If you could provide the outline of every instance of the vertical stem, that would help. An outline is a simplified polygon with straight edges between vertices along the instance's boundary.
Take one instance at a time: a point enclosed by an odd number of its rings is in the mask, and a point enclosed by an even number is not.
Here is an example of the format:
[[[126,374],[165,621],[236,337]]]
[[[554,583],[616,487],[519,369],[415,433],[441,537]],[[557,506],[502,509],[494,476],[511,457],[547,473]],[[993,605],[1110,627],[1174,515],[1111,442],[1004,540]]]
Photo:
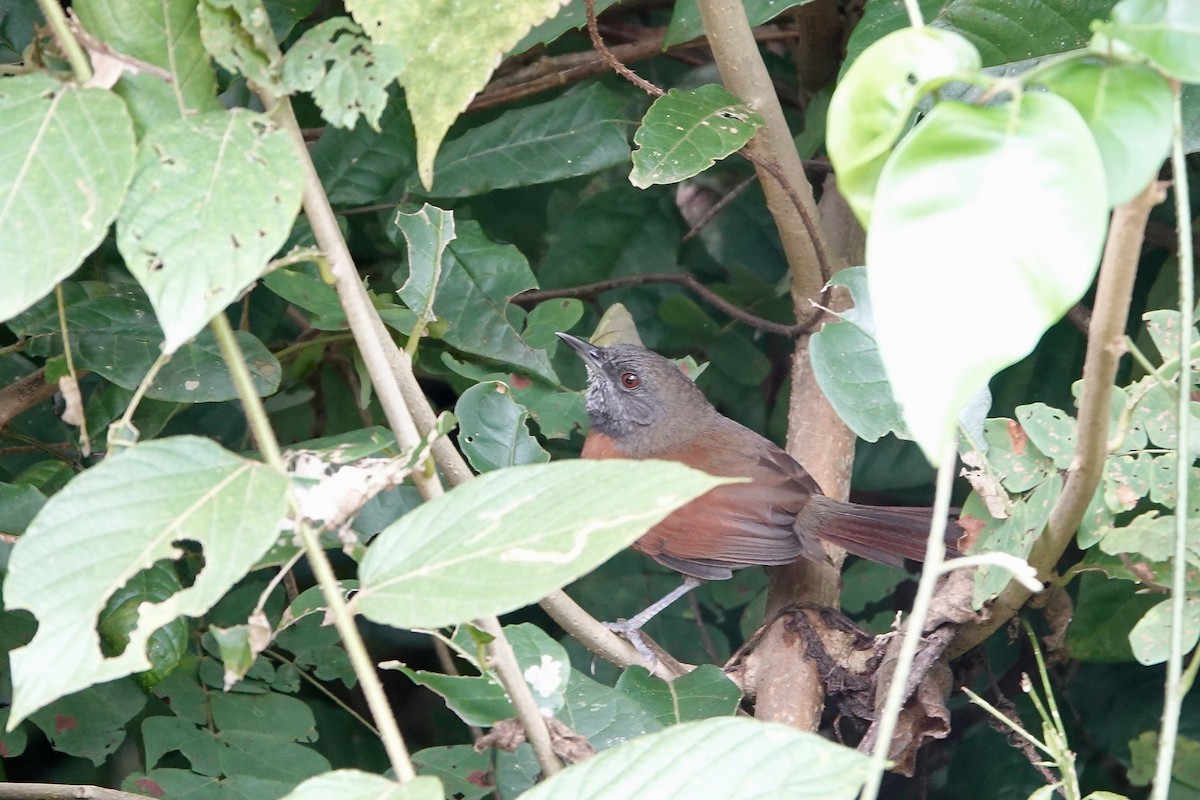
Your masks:
[[[55,0],[38,0],[38,4],[63,52],[72,69],[73,74],[77,82],[82,84],[91,79],[93,75],[93,71],[86,55],[73,34],[61,5]]]
[[[904,0],[904,5],[909,18],[910,25],[914,28],[922,28],[924,24],[922,15],[918,0]]]
[[[338,586],[337,578],[316,533],[305,520],[297,520],[297,532],[360,684],[396,776],[403,783],[415,777],[415,771],[398,726],[364,642]],[[246,412],[248,424],[266,463],[281,472],[286,472],[280,449],[260,399],[256,392],[243,355],[228,320],[222,312],[214,318],[210,325]]]
[[[949,513],[951,489],[957,466],[956,443],[951,441],[944,454],[938,472],[932,524],[927,543],[923,568],[912,610],[903,633],[903,640],[880,721],[875,748],[871,755],[866,781],[859,800],[876,800],[880,787],[900,712],[908,694],[907,685],[913,662],[945,557],[944,535]]]
[[[1178,410],[1176,531],[1175,548],[1172,560],[1171,615],[1164,707],[1152,796],[1152,800],[1168,800],[1183,696],[1183,633],[1186,590],[1188,523],[1188,487],[1191,463],[1190,430],[1192,379],[1190,355],[1195,301],[1189,187],[1182,142],[1181,88],[1177,83],[1175,89],[1172,164],[1179,242],[1178,254],[1180,331],[1179,399]]]

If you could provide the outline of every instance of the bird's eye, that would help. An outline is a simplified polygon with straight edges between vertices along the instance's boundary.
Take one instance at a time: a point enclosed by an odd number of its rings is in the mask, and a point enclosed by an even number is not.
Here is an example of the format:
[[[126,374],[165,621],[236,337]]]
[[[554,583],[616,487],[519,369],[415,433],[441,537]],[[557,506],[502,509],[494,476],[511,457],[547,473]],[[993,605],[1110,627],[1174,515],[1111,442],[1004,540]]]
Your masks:
[[[636,389],[640,384],[640,378],[635,372],[626,372],[621,377],[621,383],[624,388],[629,389]]]

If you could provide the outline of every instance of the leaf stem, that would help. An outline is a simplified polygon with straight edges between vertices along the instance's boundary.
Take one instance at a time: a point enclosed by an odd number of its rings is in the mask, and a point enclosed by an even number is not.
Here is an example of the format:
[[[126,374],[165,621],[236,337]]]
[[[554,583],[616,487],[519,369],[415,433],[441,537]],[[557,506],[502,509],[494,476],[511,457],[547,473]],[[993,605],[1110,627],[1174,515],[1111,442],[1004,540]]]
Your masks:
[[[1171,591],[1171,619],[1164,706],[1151,800],[1167,800],[1170,789],[1183,695],[1184,617],[1186,597],[1189,475],[1192,459],[1190,441],[1191,399],[1191,351],[1195,297],[1189,185],[1183,145],[1181,86],[1176,82],[1173,108],[1174,120],[1171,160],[1178,227],[1179,312],[1181,317],[1179,349],[1177,485],[1176,522]]]
[[[911,27],[918,29],[924,27],[924,22],[918,0],[904,0],[904,4],[909,20]]]
[[[904,631],[901,646],[880,720],[875,747],[871,754],[866,781],[859,800],[877,800],[892,741],[903,705],[909,694],[908,682],[917,648],[945,559],[944,537],[949,515],[952,484],[957,470],[956,445],[952,441],[943,455],[938,471],[931,529],[927,540],[924,565],[911,612]]]
[[[394,772],[403,784],[416,776],[405,744],[364,641],[339,587],[332,565],[320,543],[318,534],[306,520],[298,519],[296,531],[346,650],[376,724]],[[214,317],[210,325],[244,407],[250,429],[267,464],[285,474],[286,470],[280,449],[260,399],[256,392],[242,353],[227,317],[222,313]],[[295,509],[294,497],[289,493],[289,501]]]
[[[85,53],[71,30],[70,25],[60,4],[55,0],[38,0],[38,4],[44,15],[71,68],[76,81],[81,85],[92,79],[93,71]]]

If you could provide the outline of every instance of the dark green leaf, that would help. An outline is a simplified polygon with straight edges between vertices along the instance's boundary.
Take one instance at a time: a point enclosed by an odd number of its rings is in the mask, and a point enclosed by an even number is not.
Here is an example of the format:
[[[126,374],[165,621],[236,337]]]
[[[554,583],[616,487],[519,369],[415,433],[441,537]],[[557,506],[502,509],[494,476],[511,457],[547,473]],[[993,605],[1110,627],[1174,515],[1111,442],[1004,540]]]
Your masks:
[[[593,173],[625,162],[630,157],[626,131],[630,121],[624,112],[624,99],[595,82],[569,94],[535,106],[507,111],[495,120],[471,129],[442,148],[435,164],[435,181],[427,196],[442,198],[475,196],[493,190],[540,184]],[[418,176],[412,175],[408,182],[409,189],[421,195]]]
[[[377,133],[363,120],[350,131],[329,127],[311,148],[311,155],[331,203],[337,206],[351,206],[384,201],[390,197],[398,199],[403,193],[402,179],[411,172],[415,159],[415,142],[412,125],[402,99],[393,98],[383,111]]]
[[[615,688],[628,695],[653,714],[664,727],[690,721],[731,715],[736,711],[741,699],[742,693],[720,668],[709,664],[704,664],[683,676],[670,682],[652,676],[641,666],[630,667],[623,672]]]
[[[430,747],[413,753],[412,759],[419,773],[439,778],[445,788],[445,796],[463,800],[481,800],[491,794],[493,788],[490,753],[476,752],[471,745],[454,745],[442,747]]]
[[[696,0],[680,0],[675,5],[669,26],[664,38],[664,48],[688,42],[705,34]],[[780,15],[789,8],[804,4],[813,0],[745,0],[744,5],[745,14],[751,26],[762,25]]]
[[[30,716],[30,720],[41,730],[57,751],[88,759],[98,767],[124,742],[126,724],[140,713],[145,704],[145,693],[131,680],[122,678],[61,699]]]
[[[656,100],[644,117],[634,137],[637,148],[633,154],[633,168],[629,179],[634,186],[644,189],[651,185],[676,183],[704,171],[717,161],[740,149],[765,122],[762,117],[720,86],[706,85],[691,91],[672,89]]]
[[[499,382],[479,383],[462,394],[455,407],[455,414],[460,424],[459,445],[476,471],[483,472],[514,465],[546,462],[551,458],[530,433],[527,424],[529,414],[527,409],[515,402],[507,385]]]

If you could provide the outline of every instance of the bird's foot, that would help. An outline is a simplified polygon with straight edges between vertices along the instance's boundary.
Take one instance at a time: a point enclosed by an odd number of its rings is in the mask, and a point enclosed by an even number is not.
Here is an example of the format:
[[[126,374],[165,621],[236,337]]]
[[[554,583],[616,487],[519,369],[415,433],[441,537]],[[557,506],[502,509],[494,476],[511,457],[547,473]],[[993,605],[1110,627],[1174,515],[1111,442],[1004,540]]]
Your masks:
[[[658,658],[646,643],[641,631],[641,625],[633,620],[623,620],[616,622],[606,622],[602,623],[605,628],[625,638],[646,661],[649,672],[653,674],[658,662]]]

